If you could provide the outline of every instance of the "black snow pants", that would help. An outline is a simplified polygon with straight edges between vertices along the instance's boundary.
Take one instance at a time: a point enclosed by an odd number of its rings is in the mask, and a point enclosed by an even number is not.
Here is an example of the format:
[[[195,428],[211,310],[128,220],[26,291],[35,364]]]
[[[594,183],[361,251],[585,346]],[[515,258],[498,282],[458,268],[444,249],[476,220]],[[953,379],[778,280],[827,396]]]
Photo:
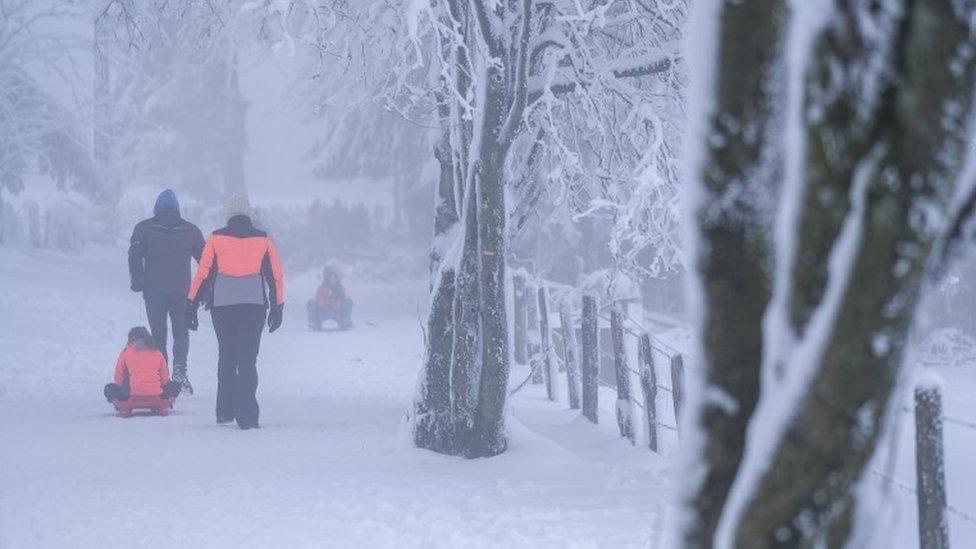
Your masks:
[[[112,401],[125,401],[129,399],[130,395],[130,388],[126,385],[119,385],[115,383],[109,383],[104,388],[103,393],[107,400]],[[177,398],[181,391],[181,385],[171,380],[163,388],[162,394],[160,396],[161,399]]]
[[[171,365],[186,365],[189,345],[189,331],[187,323],[187,296],[175,294],[160,296],[146,296],[145,301],[148,320],[151,332],[158,348],[168,360],[167,343],[168,329],[167,320],[171,321],[173,336],[173,346],[172,350],[173,358]]]
[[[234,418],[241,429],[258,428],[259,408],[256,398],[256,392],[258,381],[256,362],[267,311],[265,305],[249,304],[231,305],[212,308],[212,319],[219,345],[218,358],[218,382],[216,412],[218,421],[227,421]]]

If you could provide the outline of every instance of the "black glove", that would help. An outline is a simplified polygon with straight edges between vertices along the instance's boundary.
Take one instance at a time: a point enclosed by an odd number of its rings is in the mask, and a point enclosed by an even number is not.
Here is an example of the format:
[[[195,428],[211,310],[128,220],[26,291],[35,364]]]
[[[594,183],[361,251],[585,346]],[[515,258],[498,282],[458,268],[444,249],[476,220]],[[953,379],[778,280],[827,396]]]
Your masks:
[[[283,304],[279,305],[273,304],[269,313],[268,320],[269,334],[274,332],[282,325]]]
[[[199,323],[198,316],[198,303],[188,300],[187,305],[187,322],[188,328],[192,331],[197,331]]]
[[[131,283],[130,288],[133,292],[142,292],[144,288],[141,282],[138,282],[133,280]]]

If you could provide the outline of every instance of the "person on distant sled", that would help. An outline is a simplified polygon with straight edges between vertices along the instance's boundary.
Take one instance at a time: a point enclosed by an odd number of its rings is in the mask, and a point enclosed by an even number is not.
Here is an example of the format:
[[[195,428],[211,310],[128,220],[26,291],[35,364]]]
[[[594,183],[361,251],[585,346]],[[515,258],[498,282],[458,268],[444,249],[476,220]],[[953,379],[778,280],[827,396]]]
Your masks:
[[[307,302],[308,317],[309,327],[313,330],[318,331],[322,329],[322,323],[326,320],[334,320],[342,330],[350,329],[353,325],[351,316],[353,303],[348,294],[338,269],[327,265],[323,270],[323,280],[317,291],[315,299]]]
[[[141,408],[148,409],[160,415],[166,415],[180,392],[181,384],[170,379],[167,361],[147,328],[140,326],[131,329],[128,334],[127,343],[118,358],[114,374],[114,382],[106,385],[104,389],[104,396],[115,406],[118,413],[124,417],[130,416],[133,409]]]

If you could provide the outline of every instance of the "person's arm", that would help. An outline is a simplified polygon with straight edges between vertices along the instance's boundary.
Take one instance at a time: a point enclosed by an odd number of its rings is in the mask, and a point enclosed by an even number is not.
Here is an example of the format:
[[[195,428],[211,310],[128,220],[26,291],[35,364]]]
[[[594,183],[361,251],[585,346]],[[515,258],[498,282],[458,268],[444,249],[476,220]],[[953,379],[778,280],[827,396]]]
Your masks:
[[[315,298],[316,302],[321,306],[325,306],[328,302],[329,295],[328,294],[327,283],[323,281],[319,286]]]
[[[273,242],[268,238],[268,248],[262,261],[262,273],[269,286],[270,310],[268,316],[269,333],[273,333],[281,326],[285,296],[283,272],[277,250]]]
[[[145,273],[145,244],[144,231],[141,224],[137,224],[133,230],[130,240],[130,246],[128,252],[128,261],[130,276],[130,286],[133,291],[141,291],[144,289]]]
[[[194,241],[192,251],[192,256],[199,264],[201,260],[204,248],[205,248],[206,242],[200,229],[194,225]]]
[[[187,298],[193,303],[197,302],[200,289],[203,283],[209,276],[214,264],[215,254],[213,243],[213,238],[207,240],[202,252],[198,267],[195,275],[191,283]]]
[[[271,304],[277,306],[283,306],[285,299],[284,277],[278,253],[274,243],[268,238],[268,248],[262,262],[262,273],[269,287]]]
[[[124,350],[119,356],[117,362],[114,373],[114,381],[116,385],[122,386],[126,377],[124,355]]]

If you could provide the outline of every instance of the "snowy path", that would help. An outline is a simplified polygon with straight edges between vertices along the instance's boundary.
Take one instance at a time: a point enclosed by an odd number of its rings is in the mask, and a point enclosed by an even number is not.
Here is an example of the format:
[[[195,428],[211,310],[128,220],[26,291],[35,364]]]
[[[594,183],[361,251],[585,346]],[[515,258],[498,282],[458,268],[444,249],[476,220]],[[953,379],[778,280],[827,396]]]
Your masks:
[[[653,542],[668,500],[667,463],[645,451],[631,448],[615,436],[610,425],[586,426],[573,413],[543,401],[534,387],[515,398],[510,452],[490,460],[462,461],[412,449],[404,437],[403,418],[414,388],[421,350],[417,305],[423,290],[413,286],[352,288],[359,300],[358,329],[347,333],[311,333],[302,329],[301,300],[313,290],[310,276],[290,281],[285,328],[263,340],[259,364],[262,429],[246,433],[213,424],[216,347],[208,315],[201,315],[201,330],[192,336],[190,370],[197,394],[178,402],[177,413],[169,417],[115,418],[100,395],[128,327],[144,322],[138,297],[128,293],[121,249],[95,249],[82,258],[0,251],[0,486],[0,547],[267,546],[394,547],[645,547]]]

